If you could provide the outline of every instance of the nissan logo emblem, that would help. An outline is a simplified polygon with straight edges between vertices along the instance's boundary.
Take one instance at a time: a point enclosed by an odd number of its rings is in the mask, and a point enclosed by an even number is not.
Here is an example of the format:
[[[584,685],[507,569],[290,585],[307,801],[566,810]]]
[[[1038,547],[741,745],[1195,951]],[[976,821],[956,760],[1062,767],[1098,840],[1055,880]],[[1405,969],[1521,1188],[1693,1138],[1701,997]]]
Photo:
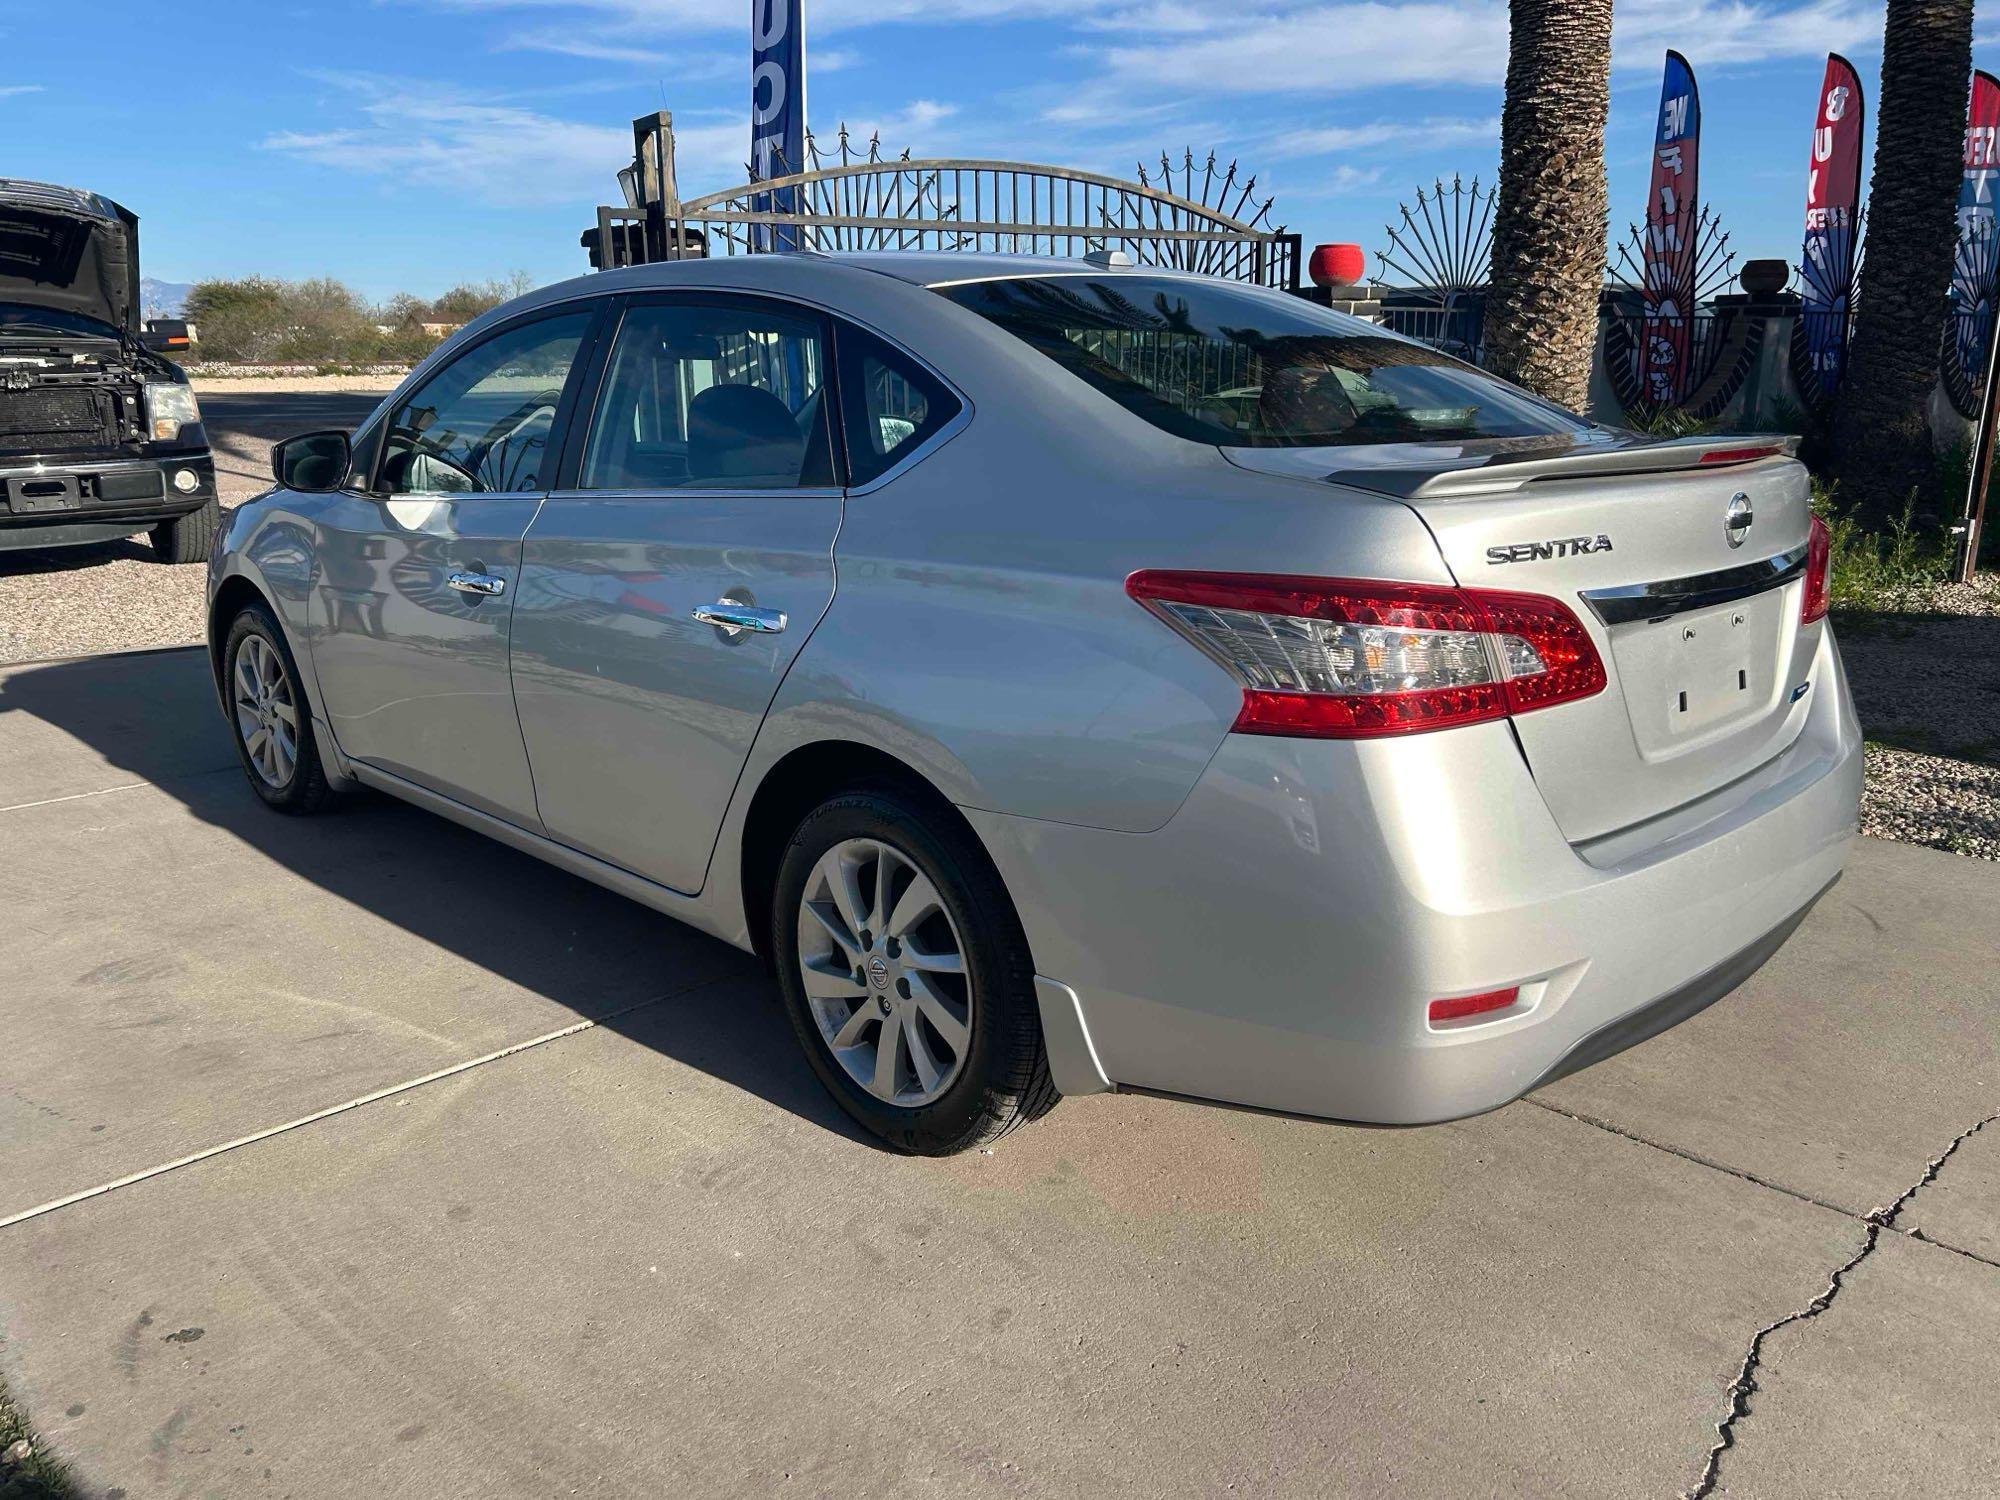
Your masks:
[[[1725,535],[1730,548],[1740,547],[1746,539],[1754,520],[1754,513],[1751,501],[1746,493],[1739,492],[1730,499],[1725,516]]]

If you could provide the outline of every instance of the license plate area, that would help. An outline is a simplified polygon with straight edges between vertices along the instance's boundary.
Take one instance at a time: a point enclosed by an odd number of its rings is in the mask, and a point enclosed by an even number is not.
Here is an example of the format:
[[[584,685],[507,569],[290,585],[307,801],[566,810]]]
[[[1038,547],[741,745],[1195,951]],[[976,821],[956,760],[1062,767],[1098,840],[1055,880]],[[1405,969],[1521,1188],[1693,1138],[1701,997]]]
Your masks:
[[[1785,589],[1718,607],[1626,627],[1614,633],[1613,653],[1639,746],[1648,755],[1665,754],[1779,711],[1777,670],[1783,643]]]
[[[10,509],[16,514],[38,514],[76,510],[82,506],[82,496],[78,478],[73,475],[39,475],[28,478],[16,478],[6,481],[6,493]]]

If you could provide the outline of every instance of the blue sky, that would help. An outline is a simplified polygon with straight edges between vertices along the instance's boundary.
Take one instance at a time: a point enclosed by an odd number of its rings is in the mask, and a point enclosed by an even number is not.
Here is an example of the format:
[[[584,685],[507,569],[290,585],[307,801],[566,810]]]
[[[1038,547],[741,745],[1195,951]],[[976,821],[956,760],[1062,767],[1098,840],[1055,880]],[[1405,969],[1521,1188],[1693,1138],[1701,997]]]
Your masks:
[[[576,239],[598,202],[617,199],[612,173],[630,154],[629,119],[663,105],[675,111],[687,193],[740,182],[748,149],[748,0],[405,0],[317,5],[288,0],[189,0],[168,9],[122,1],[1,0],[0,172],[103,190],[142,215],[145,271],[169,281],[228,275],[339,276],[373,298],[524,271],[540,283],[584,269]],[[808,0],[811,118],[823,137],[842,122],[898,151],[1051,161],[1130,175],[1137,158],[1187,146],[1237,159],[1277,196],[1276,216],[1314,240],[1356,240],[1373,256],[1398,203],[1439,173],[1492,174],[1506,51],[1505,0]],[[1797,258],[1809,133],[1825,51],[1845,51],[1864,77],[1872,114],[1881,47],[1882,0],[1618,0],[1609,152],[1615,229],[1640,214],[1664,47],[1685,51],[1699,74],[1704,112],[1703,190],[1744,254]],[[2000,34],[1980,35],[1977,60],[2000,64]]]

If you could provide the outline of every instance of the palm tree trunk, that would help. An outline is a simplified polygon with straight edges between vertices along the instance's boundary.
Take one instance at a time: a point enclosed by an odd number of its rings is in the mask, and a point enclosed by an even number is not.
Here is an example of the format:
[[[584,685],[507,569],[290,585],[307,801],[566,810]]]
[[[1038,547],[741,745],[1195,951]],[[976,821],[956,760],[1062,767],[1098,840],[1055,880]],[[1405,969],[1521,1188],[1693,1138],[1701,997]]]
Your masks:
[[[1939,358],[1956,235],[1955,204],[1960,181],[1971,59],[1973,0],[1888,0],[1877,138],[1868,209],[1868,240],[1852,346],[1834,426],[1835,467],[1844,501],[1857,508],[1865,524],[1877,525],[1900,512],[1913,493],[1927,489],[1937,469],[1926,410],[1939,376]]]
[[[1510,0],[1510,44],[1502,127],[1502,152],[1485,335],[1488,369],[1574,411],[1586,406],[1605,261],[1608,202],[1604,152],[1612,23],[1612,0]]]

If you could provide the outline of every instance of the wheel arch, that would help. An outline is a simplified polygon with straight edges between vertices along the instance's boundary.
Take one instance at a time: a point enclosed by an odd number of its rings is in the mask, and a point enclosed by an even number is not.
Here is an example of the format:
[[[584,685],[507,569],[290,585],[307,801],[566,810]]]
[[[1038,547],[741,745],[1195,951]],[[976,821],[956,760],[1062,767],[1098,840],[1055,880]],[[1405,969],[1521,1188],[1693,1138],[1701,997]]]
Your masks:
[[[843,792],[873,786],[901,791],[923,805],[926,811],[953,824],[986,861],[1006,889],[997,865],[973,826],[941,790],[917,769],[887,752],[856,741],[823,739],[796,746],[775,762],[763,776],[746,809],[741,834],[738,876],[745,920],[752,948],[767,965],[771,963],[769,928],[777,872],[791,836],[805,816],[824,801]]]
[[[243,608],[252,603],[261,604],[276,618],[277,612],[270,598],[258,584],[244,574],[235,573],[222,580],[209,604],[206,626],[206,638],[211,671],[220,689],[223,678],[222,652],[228,624]]]

